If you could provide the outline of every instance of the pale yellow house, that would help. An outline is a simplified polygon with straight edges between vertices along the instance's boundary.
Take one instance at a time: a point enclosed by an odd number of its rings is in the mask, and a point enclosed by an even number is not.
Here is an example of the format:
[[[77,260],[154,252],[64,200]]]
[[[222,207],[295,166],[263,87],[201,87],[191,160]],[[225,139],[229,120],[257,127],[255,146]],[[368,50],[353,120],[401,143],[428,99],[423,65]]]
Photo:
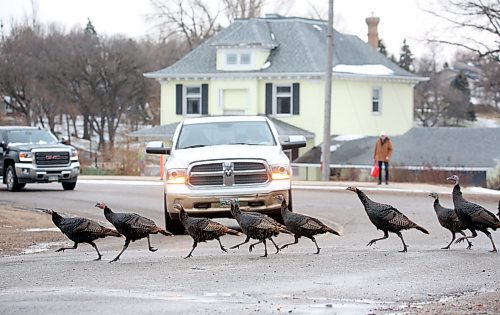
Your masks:
[[[267,115],[278,121],[297,127],[297,133],[304,133],[309,136],[311,146],[322,142],[324,106],[324,75],[326,60],[326,21],[269,15],[264,18],[257,18],[237,20],[188,54],[172,66],[155,72],[145,73],[146,77],[158,79],[161,84],[161,125],[176,123],[184,118],[208,115]],[[356,36],[344,34],[334,31],[333,89],[331,122],[331,133],[338,135],[378,135],[382,129],[391,135],[400,135],[410,129],[413,123],[413,97],[414,85],[424,79],[402,69]]]

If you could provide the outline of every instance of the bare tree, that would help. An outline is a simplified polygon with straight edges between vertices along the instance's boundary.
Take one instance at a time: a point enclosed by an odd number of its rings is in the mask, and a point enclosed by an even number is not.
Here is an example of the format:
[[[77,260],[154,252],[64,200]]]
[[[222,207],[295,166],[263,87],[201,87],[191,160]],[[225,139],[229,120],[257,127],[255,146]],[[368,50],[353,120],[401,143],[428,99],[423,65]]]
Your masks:
[[[500,110],[500,61],[496,60],[492,58],[481,58],[480,61],[481,76],[478,82],[477,87],[482,91],[481,96],[481,100],[483,104],[487,105],[492,106],[498,110]]]
[[[253,18],[260,17],[261,13],[266,1],[264,0],[222,0],[225,8],[224,10],[227,17],[230,22],[238,18]]]
[[[436,2],[437,7],[430,9],[426,9],[426,11],[440,18],[448,23],[451,27],[452,31],[446,33],[454,36],[432,38],[431,41],[448,44],[467,49],[476,53],[481,57],[490,56],[496,61],[500,61],[500,47],[498,44],[500,40],[500,1],[496,0],[440,0]]]
[[[1,47],[0,70],[0,94],[9,96],[11,101],[10,104],[15,112],[21,114],[24,119],[26,124],[32,125],[32,115],[36,103],[34,99],[35,97],[35,78],[32,67],[38,62],[36,57],[37,49],[36,47],[40,40],[36,31],[29,27],[20,25],[13,27],[9,36],[3,42]]]
[[[444,120],[444,116],[447,111],[448,104],[443,101],[444,97],[441,90],[439,88],[438,76],[434,73],[430,80],[418,84],[415,89],[415,117],[423,127],[434,127],[443,124]]]
[[[217,8],[213,9],[208,4],[201,0],[149,0],[156,11],[152,16],[158,25],[164,31],[166,39],[176,35],[180,36],[186,40],[191,51],[193,49],[217,32],[219,28],[217,21],[221,11]]]

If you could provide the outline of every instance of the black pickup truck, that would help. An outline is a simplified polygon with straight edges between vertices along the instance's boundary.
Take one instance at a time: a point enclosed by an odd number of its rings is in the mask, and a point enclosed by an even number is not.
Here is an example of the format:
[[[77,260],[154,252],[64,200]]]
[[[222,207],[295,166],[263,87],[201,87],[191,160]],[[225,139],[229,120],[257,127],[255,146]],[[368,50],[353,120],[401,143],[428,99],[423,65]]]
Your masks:
[[[28,183],[37,183],[60,182],[64,190],[73,190],[76,185],[77,179],[80,173],[80,165],[78,157],[78,153],[76,149],[59,141],[52,133],[37,127],[17,126],[0,126],[0,175],[3,176],[3,183],[7,185],[7,190],[12,191],[17,191],[21,189]]]

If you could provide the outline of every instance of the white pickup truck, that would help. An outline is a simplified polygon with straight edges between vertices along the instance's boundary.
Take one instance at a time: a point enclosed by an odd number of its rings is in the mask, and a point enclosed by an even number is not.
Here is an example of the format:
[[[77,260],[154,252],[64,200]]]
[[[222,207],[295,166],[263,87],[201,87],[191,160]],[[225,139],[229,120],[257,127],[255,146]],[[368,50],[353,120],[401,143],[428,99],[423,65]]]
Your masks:
[[[305,138],[301,136],[290,137],[281,143],[273,123],[264,116],[219,116],[187,119],[179,123],[173,137],[172,148],[156,147],[147,147],[145,152],[156,154],[168,154],[169,156],[165,164],[164,204],[166,228],[174,233],[180,234],[184,232],[183,228],[173,204],[180,203],[189,215],[203,217],[231,217],[229,209],[229,200],[236,198],[243,210],[265,213],[280,219],[280,204],[274,197],[279,194],[284,195],[290,207],[292,206],[290,161],[283,151],[306,146]]]

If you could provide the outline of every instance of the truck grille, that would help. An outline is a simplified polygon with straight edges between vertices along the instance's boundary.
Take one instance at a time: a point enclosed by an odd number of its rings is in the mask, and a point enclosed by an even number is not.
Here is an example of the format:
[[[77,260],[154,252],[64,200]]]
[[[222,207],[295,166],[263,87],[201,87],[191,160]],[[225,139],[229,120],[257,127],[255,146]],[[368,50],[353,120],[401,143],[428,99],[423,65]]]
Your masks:
[[[220,161],[196,164],[190,168],[188,176],[190,185],[199,187],[214,186],[218,187],[257,184],[263,184],[269,181],[267,168],[265,163],[260,161],[236,161],[231,160],[227,161]]]
[[[36,152],[35,155],[35,160],[37,165],[49,166],[56,165],[65,165],[69,164],[70,159],[69,152],[64,152],[58,151],[60,152]]]

